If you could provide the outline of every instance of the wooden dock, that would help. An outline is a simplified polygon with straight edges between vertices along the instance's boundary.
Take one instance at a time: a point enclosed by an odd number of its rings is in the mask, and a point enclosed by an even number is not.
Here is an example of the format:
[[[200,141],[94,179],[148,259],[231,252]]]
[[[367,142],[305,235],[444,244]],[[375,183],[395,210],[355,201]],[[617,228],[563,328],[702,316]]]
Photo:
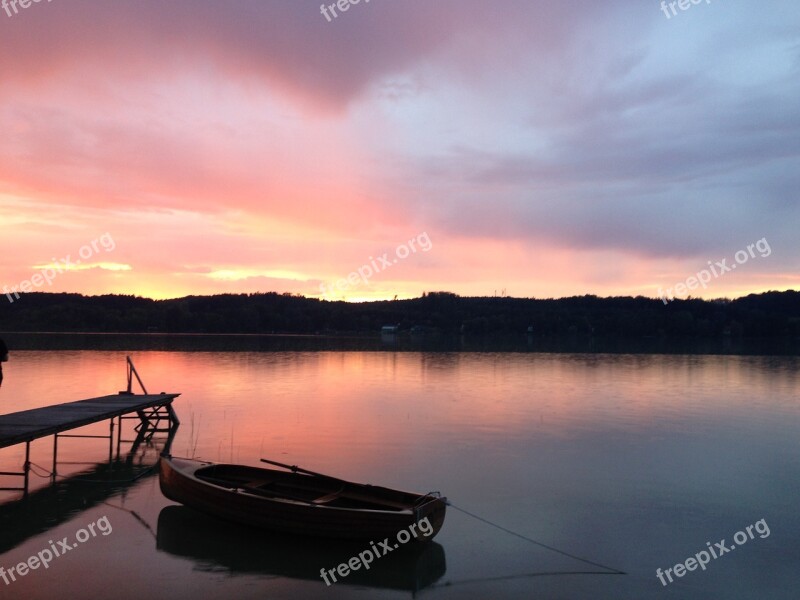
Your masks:
[[[123,419],[139,419],[135,429],[138,433],[151,437],[155,432],[164,431],[173,432],[179,424],[179,420],[172,407],[172,401],[181,394],[170,393],[148,394],[130,359],[128,357],[128,390],[116,394],[27,410],[0,416],[0,449],[22,443],[26,444],[26,456],[22,472],[0,472],[2,476],[24,476],[24,487],[0,487],[4,491],[23,491],[27,496],[30,465],[30,443],[38,439],[53,435],[53,464],[52,477],[54,481],[57,474],[57,451],[59,438],[100,438],[109,440],[109,461],[113,458],[115,418],[117,422],[117,454],[120,450]],[[101,422],[109,419],[109,435],[91,435],[69,434],[64,432]],[[132,391],[132,380],[135,375],[144,393],[135,395]],[[161,426],[162,420],[167,422],[166,429]]]
[[[137,395],[133,394],[119,394],[83,400],[28,410],[0,416],[0,448],[31,441],[109,419],[113,419],[136,412],[140,419],[147,420],[147,410],[165,407],[168,413],[172,411],[171,402],[180,394]]]

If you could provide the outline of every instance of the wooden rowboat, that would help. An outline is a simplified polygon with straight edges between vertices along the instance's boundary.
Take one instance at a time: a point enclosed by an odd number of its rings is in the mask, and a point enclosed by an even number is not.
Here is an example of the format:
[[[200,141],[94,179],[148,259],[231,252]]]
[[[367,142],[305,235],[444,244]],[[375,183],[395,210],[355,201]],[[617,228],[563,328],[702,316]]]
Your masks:
[[[412,533],[411,540],[424,541],[432,539],[442,527],[446,510],[446,499],[432,494],[419,494],[351,482],[264,460],[292,470],[286,471],[231,464],[220,464],[166,456],[161,456],[159,479],[162,493],[169,499],[208,514],[247,525],[286,533],[325,537],[372,540],[395,539],[402,530]]]

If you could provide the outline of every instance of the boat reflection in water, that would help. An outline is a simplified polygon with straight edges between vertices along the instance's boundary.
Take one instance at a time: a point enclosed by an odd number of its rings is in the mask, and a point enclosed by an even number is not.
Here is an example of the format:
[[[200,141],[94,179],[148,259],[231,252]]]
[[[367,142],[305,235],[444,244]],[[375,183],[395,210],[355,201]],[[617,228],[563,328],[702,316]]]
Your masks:
[[[200,570],[212,571],[222,569],[234,574],[259,574],[317,581],[325,585],[320,575],[321,568],[332,569],[369,548],[366,542],[323,539],[262,532],[207,516],[182,506],[168,506],[161,510],[158,520],[157,549],[174,555],[192,559]],[[337,585],[344,584],[417,592],[433,584],[446,573],[445,549],[436,542],[406,544],[373,562],[368,570],[360,569],[339,580]]]

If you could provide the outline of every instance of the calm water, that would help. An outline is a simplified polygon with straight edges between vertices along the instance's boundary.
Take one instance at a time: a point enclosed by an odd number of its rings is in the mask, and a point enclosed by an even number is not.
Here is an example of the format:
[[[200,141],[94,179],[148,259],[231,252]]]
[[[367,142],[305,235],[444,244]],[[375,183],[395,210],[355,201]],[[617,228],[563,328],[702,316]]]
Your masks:
[[[13,494],[0,495],[0,567],[9,568],[105,516],[112,531],[89,539],[65,555],[7,585],[0,579],[0,598],[410,598],[415,591],[424,598],[631,598],[796,598],[800,574],[800,522],[796,508],[800,484],[800,359],[793,357],[591,354],[310,351],[200,352],[142,350],[133,357],[149,391],[182,392],[174,405],[182,421],[171,448],[175,455],[254,464],[263,456],[356,480],[418,491],[441,490],[455,505],[556,548],[626,571],[627,575],[577,574],[595,568],[504,533],[451,508],[435,545],[416,552],[383,557],[384,563],[327,588],[316,573],[345,561],[360,548],[255,534],[176,508],[159,493],[157,478],[143,470],[154,463],[162,441],[142,445],[109,470],[107,442],[99,439],[59,440],[59,471],[69,483],[52,490],[44,477],[32,477],[37,490],[28,504],[13,503]],[[0,394],[1,413],[116,392],[124,387],[125,351],[50,351],[14,351]],[[735,533],[764,518],[771,535],[755,538],[664,588],[655,575],[724,539],[729,546]],[[41,476],[52,467],[52,438],[33,443],[32,460]],[[18,470],[24,461],[23,446],[0,450],[0,470]],[[107,422],[87,432],[106,434]],[[128,420],[124,438],[133,438]]]

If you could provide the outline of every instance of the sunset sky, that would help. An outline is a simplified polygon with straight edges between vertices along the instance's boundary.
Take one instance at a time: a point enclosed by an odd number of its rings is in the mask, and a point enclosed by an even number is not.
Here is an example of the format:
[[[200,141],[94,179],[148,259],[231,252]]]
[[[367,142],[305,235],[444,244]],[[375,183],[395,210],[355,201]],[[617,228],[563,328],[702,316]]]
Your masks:
[[[425,291],[446,290],[461,294],[551,297],[588,294],[654,296],[699,272],[763,239],[770,246],[692,294],[710,298],[800,287],[800,3],[785,1],[712,0],[666,15],[657,0],[382,0],[362,1],[329,21],[312,0],[105,0],[54,0],[0,12],[0,286],[15,286],[70,255],[73,266],[35,290],[134,294],[157,298],[229,292],[282,292],[349,300],[417,297]],[[337,289],[334,284],[367,264],[372,276]]]

